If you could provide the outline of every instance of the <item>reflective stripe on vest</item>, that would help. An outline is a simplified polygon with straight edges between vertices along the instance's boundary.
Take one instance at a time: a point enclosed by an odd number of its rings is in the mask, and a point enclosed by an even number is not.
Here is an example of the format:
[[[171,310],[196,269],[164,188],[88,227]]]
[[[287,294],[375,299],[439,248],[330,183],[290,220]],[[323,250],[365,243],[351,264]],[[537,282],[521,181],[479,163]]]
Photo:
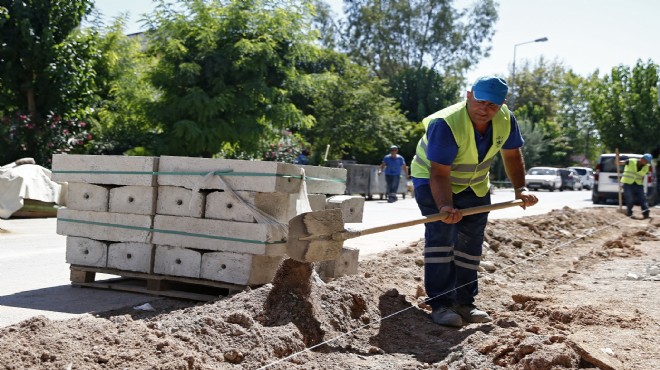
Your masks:
[[[510,113],[505,104],[492,120],[493,128],[493,142],[483,161],[479,163],[478,154],[473,126],[466,109],[466,100],[433,114],[423,120],[425,131],[417,146],[416,153],[411,165],[412,176],[418,178],[430,178],[430,162],[427,158],[427,151],[428,143],[427,132],[429,124],[435,119],[442,118],[446,121],[454,137],[459,149],[450,172],[453,193],[458,193],[470,186],[477,196],[484,196],[489,190],[489,170],[495,156],[503,146],[510,133]]]
[[[648,163],[642,167],[642,169],[638,171],[637,169],[638,159],[631,158],[626,165],[623,172],[621,182],[625,184],[636,184],[641,185],[643,184],[644,176],[648,173],[650,166]]]

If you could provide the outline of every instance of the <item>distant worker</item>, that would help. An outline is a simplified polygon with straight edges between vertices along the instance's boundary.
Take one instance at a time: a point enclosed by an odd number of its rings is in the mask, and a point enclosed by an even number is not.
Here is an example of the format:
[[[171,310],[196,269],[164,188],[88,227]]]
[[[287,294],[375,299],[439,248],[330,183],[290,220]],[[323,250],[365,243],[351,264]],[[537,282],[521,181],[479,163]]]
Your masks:
[[[384,157],[378,171],[379,176],[385,168],[386,188],[389,203],[395,202],[397,199],[397,193],[402,170],[407,178],[409,178],[408,171],[405,160],[402,156],[398,154],[398,148],[395,144],[390,147],[390,153]]]
[[[309,163],[309,159],[308,157],[310,154],[309,150],[305,149],[302,150],[302,151],[294,161],[294,165],[295,164],[307,165]]]
[[[492,321],[488,313],[475,307],[475,297],[478,293],[478,274],[488,213],[463,216],[462,209],[491,205],[489,171],[494,157],[500,152],[508,176],[514,189],[515,198],[523,201],[521,207],[534,206],[539,200],[525,188],[525,166],[520,148],[524,143],[517,121],[504,103],[509,87],[503,79],[493,76],[479,78],[467,93],[465,100],[426,117],[422,122],[426,130],[419,142],[411,166],[416,202],[424,216],[447,211],[448,217],[441,221],[426,223],[424,255],[424,280],[428,303],[432,308],[431,318],[435,323],[446,326],[459,327],[465,323],[480,323]]]
[[[633,213],[634,201],[637,197],[641,206],[643,218],[645,219],[650,217],[650,211],[646,196],[644,192],[643,181],[650,169],[653,158],[651,154],[646,153],[639,160],[636,158],[630,158],[626,161],[621,162],[620,164],[625,165],[622,176],[621,181],[623,184],[623,189],[626,205],[626,216],[631,217]]]

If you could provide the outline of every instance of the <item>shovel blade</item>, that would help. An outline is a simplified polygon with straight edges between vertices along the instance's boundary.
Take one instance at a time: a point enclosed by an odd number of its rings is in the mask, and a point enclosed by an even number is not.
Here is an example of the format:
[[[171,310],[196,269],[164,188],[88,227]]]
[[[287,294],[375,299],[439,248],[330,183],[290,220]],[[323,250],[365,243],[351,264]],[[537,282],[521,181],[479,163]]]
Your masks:
[[[333,234],[344,230],[344,225],[341,209],[331,209],[327,210],[304,213],[294,217],[289,222],[289,232],[287,240],[287,253],[289,257],[300,262],[317,262],[321,261],[334,260],[340,257],[343,244],[343,240],[336,241],[332,237]]]

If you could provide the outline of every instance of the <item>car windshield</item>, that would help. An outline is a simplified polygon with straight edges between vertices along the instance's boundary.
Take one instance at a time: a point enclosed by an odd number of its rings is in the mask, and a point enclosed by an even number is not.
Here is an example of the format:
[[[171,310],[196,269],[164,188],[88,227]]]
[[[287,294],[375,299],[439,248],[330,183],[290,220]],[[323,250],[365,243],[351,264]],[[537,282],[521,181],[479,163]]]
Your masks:
[[[531,175],[556,175],[556,171],[557,170],[553,169],[533,168],[529,170],[528,174]]]
[[[586,175],[587,173],[586,169],[581,169],[575,168],[574,170],[580,175]]]

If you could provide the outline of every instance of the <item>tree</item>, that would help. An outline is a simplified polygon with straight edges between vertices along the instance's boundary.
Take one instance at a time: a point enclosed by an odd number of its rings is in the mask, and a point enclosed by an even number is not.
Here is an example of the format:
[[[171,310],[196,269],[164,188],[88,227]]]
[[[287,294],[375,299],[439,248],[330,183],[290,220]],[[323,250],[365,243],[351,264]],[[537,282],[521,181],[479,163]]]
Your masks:
[[[158,129],[148,117],[147,106],[156,99],[158,92],[149,82],[148,74],[155,64],[155,58],[144,53],[142,44],[144,40],[142,35],[135,37],[128,37],[124,35],[125,18],[120,17],[102,31],[98,41],[98,47],[102,56],[95,65],[95,77],[99,101],[94,111],[94,123],[93,128],[94,142],[90,144],[89,152],[96,154],[123,154],[137,150],[145,154],[153,154],[154,142]]]
[[[604,145],[610,152],[617,147],[620,151],[637,153],[650,152],[656,149],[660,140],[660,110],[657,103],[658,95],[657,87],[658,79],[658,66],[649,60],[645,65],[640,59],[633,68],[621,65],[613,68],[610,74],[606,75],[597,82],[590,97],[590,111]]]
[[[19,110],[38,116],[53,111],[63,113],[76,113],[85,106],[90,96],[91,86],[87,83],[93,71],[92,65],[96,49],[91,44],[93,39],[76,30],[83,18],[91,12],[93,0],[39,0],[19,1],[1,0],[0,6],[6,9],[4,21],[0,23],[0,60],[3,66],[0,70],[0,84],[6,93],[0,96],[0,106],[7,107],[9,112]]]
[[[82,120],[95,99],[94,64],[98,57],[94,32],[85,32],[77,29],[81,21],[92,10],[92,0],[30,0],[20,1],[0,0],[0,70],[0,109],[4,115],[0,129],[4,143],[0,159],[4,162],[12,161],[22,156],[34,157],[38,163],[48,165],[52,153],[63,151],[80,151],[84,142],[90,139],[87,123]]]
[[[351,0],[344,2],[347,21],[344,31],[344,48],[354,60],[360,64],[370,66],[373,72],[383,78],[389,78],[397,74],[405,67],[419,69],[423,66],[447,73],[457,72],[459,76],[483,56],[487,56],[489,49],[483,43],[491,40],[494,33],[494,24],[497,19],[496,3],[491,0],[478,0],[473,7],[461,10],[454,8],[451,0]]]
[[[384,81],[370,75],[366,68],[354,63],[345,55],[331,50],[319,48],[309,55],[316,55],[297,66],[305,78],[295,90],[299,92],[294,102],[306,113],[316,118],[313,125],[301,130],[302,135],[312,144],[316,164],[329,145],[329,158],[355,159],[360,163],[379,164],[385,149],[394,144],[401,144],[404,140],[404,132],[409,123],[399,111],[394,99],[390,98],[388,89]]]
[[[309,126],[313,119],[303,114],[291,101],[291,87],[299,77],[295,66],[297,61],[305,58],[303,45],[311,42],[310,26],[311,8],[307,2],[270,0],[218,1],[189,0],[180,2],[176,10],[162,2],[148,21],[153,31],[149,35],[151,50],[159,59],[150,79],[162,95],[151,107],[150,114],[162,128],[163,153],[193,156],[211,156],[223,150],[227,153],[257,152],[264,137],[283,129]]]
[[[534,130],[540,130],[544,135],[544,139],[547,144],[547,149],[541,153],[541,164],[548,166],[567,166],[572,164],[571,156],[573,151],[568,133],[564,131],[562,124],[558,119],[560,105],[559,92],[564,83],[565,69],[559,62],[548,63],[544,58],[539,58],[538,62],[533,67],[527,62],[522,69],[516,76],[514,96],[514,114],[519,121],[526,120],[533,126]],[[571,101],[560,102],[569,105]]]
[[[573,164],[583,164],[582,160],[587,159],[590,163],[594,163],[601,152],[598,137],[598,133],[595,124],[592,119],[589,108],[589,94],[595,77],[597,79],[597,73],[590,76],[584,77],[577,75],[568,69],[563,75],[562,79],[563,83],[559,87],[557,93],[558,103],[557,120],[562,129],[563,136],[567,138],[568,146],[573,149],[571,157]]]
[[[433,113],[458,101],[462,98],[458,93],[462,87],[461,81],[456,78],[442,76],[437,71],[424,67],[418,69],[406,68],[396,75],[391,77],[389,81],[391,88],[391,95],[400,103],[400,107],[409,121],[416,122],[421,122],[424,118]]]

